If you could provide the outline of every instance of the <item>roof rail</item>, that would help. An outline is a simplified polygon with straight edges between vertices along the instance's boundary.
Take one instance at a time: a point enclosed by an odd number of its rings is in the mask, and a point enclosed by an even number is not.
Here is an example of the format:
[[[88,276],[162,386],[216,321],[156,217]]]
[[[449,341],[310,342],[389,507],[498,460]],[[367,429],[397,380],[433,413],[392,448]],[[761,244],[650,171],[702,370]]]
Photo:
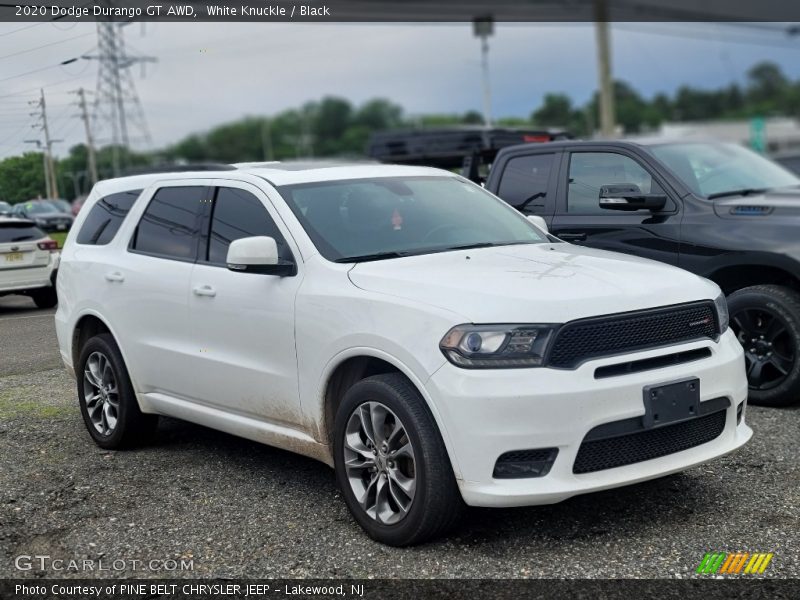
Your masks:
[[[125,170],[122,176],[127,176],[177,172],[210,171],[223,171],[236,170],[236,167],[225,163],[191,163],[189,164],[165,164],[149,166],[134,167]]]

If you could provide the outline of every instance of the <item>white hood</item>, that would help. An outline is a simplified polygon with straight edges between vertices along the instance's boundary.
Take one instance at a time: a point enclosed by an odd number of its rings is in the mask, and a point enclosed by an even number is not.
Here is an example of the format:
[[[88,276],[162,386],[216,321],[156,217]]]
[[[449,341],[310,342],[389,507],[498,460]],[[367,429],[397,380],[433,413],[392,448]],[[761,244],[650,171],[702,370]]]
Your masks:
[[[350,280],[359,288],[444,308],[463,315],[468,323],[559,323],[585,317],[636,310],[712,298],[720,292],[715,284],[680,269],[646,259],[562,243],[511,246],[439,253],[355,264],[349,273]]]

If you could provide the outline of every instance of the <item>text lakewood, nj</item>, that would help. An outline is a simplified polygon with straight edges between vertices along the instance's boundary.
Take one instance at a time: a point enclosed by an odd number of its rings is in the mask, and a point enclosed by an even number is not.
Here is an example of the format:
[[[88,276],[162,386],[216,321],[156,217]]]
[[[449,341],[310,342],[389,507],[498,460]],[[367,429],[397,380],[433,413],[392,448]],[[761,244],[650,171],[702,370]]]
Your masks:
[[[255,6],[245,5],[233,6],[225,4],[226,5],[206,5],[207,15],[213,17],[220,16],[261,17],[291,18],[300,17],[316,17],[331,16],[330,7],[323,5],[312,6],[304,5],[295,5],[289,6],[271,5]]]

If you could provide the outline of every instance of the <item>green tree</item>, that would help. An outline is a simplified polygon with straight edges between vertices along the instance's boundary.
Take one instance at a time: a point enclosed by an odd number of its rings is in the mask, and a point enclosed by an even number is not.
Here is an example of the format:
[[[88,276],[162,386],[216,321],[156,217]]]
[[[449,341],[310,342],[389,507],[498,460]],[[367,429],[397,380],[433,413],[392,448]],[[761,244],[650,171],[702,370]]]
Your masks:
[[[15,203],[45,196],[46,188],[44,176],[43,155],[40,153],[28,152],[22,155],[9,157],[0,162],[0,198],[11,203]]]

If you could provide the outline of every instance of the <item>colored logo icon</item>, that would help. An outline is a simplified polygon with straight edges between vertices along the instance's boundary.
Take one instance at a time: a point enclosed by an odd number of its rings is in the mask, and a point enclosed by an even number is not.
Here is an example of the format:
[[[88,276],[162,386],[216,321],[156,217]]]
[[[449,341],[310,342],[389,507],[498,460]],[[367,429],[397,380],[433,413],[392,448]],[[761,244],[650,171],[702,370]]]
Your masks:
[[[774,555],[773,553],[755,553],[741,552],[733,553],[717,552],[715,553],[706,553],[703,559],[697,568],[695,573],[702,574],[763,574],[770,563]]]

